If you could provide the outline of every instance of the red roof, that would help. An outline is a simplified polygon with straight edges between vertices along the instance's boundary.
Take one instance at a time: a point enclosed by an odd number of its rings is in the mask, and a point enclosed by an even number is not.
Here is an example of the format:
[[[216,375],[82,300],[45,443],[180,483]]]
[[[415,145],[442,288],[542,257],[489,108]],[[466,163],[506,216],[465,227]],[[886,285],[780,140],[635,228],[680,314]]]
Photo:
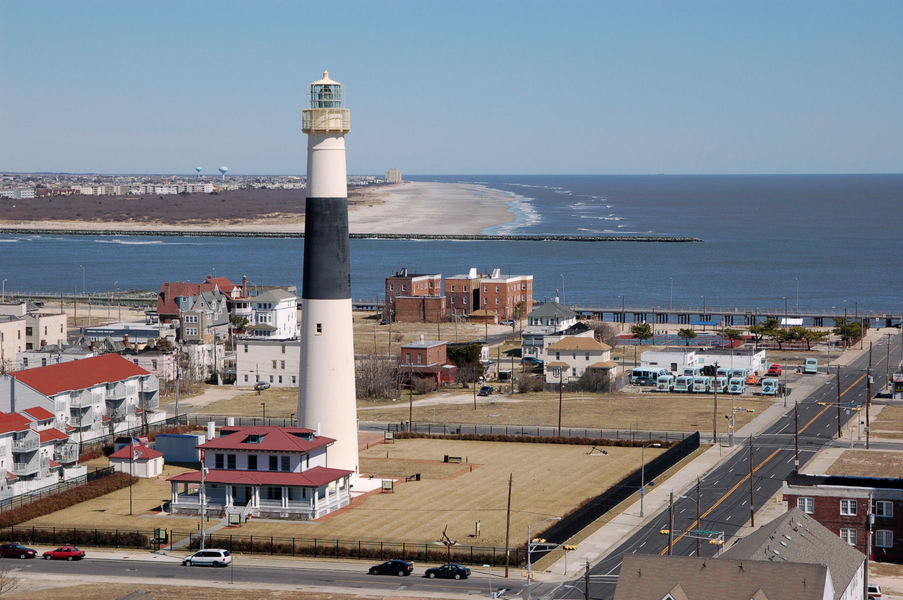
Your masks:
[[[108,457],[111,459],[132,459],[133,450],[135,454],[134,459],[139,461],[150,460],[159,457],[163,457],[162,453],[151,448],[141,445],[135,444],[133,445],[125,446]]]
[[[49,441],[58,440],[63,440],[68,439],[68,435],[58,429],[54,428],[49,428],[38,432],[40,437],[40,441],[42,444]]]
[[[297,427],[255,426],[247,427],[227,427],[221,429],[222,435],[211,440],[199,446],[203,450],[238,449],[257,451],[307,452],[311,450],[332,444],[335,440],[324,436],[315,436],[313,430]],[[297,434],[307,434],[311,439],[306,439]],[[259,441],[247,441],[251,438]]]
[[[203,292],[218,290],[228,296],[237,286],[224,277],[208,277],[204,283],[175,282],[163,282],[158,294],[157,311],[159,315],[179,315],[179,309],[175,298],[196,296]]]
[[[135,376],[150,375],[148,371],[117,354],[106,354],[100,356],[13,372],[15,378],[46,396],[52,396],[61,392],[87,389],[99,384],[118,382]]]
[[[296,473],[269,471],[253,471],[223,470],[209,469],[205,479],[205,483],[213,483],[235,485],[279,485],[301,487],[318,487],[340,479],[352,473],[350,470],[336,469],[317,466],[301,473]],[[168,481],[195,483],[200,483],[200,471],[191,471],[169,478]]]
[[[42,407],[31,407],[20,412],[32,417],[37,420],[48,420],[54,418],[54,414]]]
[[[49,462],[51,468],[56,468],[61,466],[61,464],[60,463],[56,461],[51,459]]]
[[[5,433],[23,431],[30,429],[30,424],[32,421],[23,415],[16,413],[4,413],[0,412],[0,433]]]

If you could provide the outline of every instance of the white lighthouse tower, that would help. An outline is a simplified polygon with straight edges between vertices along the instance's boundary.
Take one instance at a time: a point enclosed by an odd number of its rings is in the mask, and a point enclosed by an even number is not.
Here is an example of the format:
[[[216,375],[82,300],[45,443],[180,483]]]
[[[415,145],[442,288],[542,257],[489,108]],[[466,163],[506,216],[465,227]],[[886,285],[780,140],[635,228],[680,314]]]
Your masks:
[[[337,441],[328,449],[328,467],[358,471],[358,449],[354,359],[351,301],[346,170],[344,135],[350,131],[350,112],[343,105],[343,85],[330,79],[327,71],[321,79],[310,84],[310,107],[302,111],[302,131],[308,135],[307,181],[302,296],[301,358],[298,414],[299,424]]]

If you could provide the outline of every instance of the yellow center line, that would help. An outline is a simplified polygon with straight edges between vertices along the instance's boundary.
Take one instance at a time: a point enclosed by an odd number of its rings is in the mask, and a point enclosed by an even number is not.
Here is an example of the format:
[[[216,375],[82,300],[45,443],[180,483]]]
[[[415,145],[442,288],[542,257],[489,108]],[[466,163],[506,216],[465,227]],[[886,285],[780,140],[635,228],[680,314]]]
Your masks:
[[[750,478],[751,474],[749,472],[719,499],[697,519],[691,524],[689,528],[672,541],[672,547],[683,538],[698,525],[701,519],[705,518],[733,493],[736,489]],[[783,449],[779,448],[774,451],[757,466],[753,470],[754,473],[776,456]],[[802,428],[798,431],[801,433],[828,410],[832,407],[826,406]],[[851,384],[840,394],[841,398],[863,379],[867,376],[864,373]],[[664,556],[667,552],[667,547],[659,553]]]

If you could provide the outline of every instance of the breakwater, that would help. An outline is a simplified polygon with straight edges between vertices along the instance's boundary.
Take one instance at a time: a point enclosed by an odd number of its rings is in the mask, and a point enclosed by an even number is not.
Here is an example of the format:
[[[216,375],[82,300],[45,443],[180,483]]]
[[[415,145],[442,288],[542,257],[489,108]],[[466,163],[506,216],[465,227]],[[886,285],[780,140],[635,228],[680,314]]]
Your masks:
[[[689,236],[655,235],[582,235],[556,234],[505,234],[497,235],[475,234],[378,233],[349,233],[351,239],[394,240],[500,241],[554,241],[577,242],[655,242],[678,243],[702,243],[702,239]],[[69,235],[92,236],[138,236],[171,237],[272,238],[304,238],[304,232],[235,231],[206,229],[202,230],[145,230],[89,229],[21,228],[0,228],[0,234],[13,235]]]

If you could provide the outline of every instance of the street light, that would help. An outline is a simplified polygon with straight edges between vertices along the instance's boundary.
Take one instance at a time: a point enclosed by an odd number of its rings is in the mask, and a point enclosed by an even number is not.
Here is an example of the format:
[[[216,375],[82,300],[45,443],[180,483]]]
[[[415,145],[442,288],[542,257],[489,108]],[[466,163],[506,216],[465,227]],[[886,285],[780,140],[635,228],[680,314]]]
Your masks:
[[[260,404],[262,408],[263,420],[264,424],[266,424],[266,406],[265,402],[261,402]]]
[[[703,312],[702,316],[703,324],[703,330],[704,332],[706,327],[705,323],[706,319],[707,321],[706,314],[706,297],[707,296],[703,295],[701,296],[703,303]]]
[[[129,449],[130,451],[130,469],[129,492],[129,516],[133,515],[132,494],[132,481],[134,477],[133,470],[133,466],[135,458],[139,458],[142,456],[142,452],[136,448],[134,442],[130,441]]]
[[[492,587],[492,583],[491,579],[492,575],[491,568],[491,564],[487,564],[489,563],[483,565],[484,568],[488,568],[489,570],[488,586],[489,592],[489,599],[493,598]]]
[[[621,331],[625,330],[624,329],[624,325],[626,322],[625,303],[625,299],[624,295],[618,295],[617,297],[621,299],[621,311],[620,315],[621,327]]]
[[[534,545],[531,533],[532,524],[528,524],[527,546],[526,550],[527,556],[527,600],[531,600],[531,584],[533,577],[531,555]],[[538,526],[550,521],[560,521],[562,517],[551,517],[534,524]]]
[[[0,302],[5,302],[5,284],[8,279],[4,278],[2,281],[2,292],[0,292]]]
[[[642,446],[641,453],[641,477],[640,498],[641,502],[640,507],[640,518],[644,517],[644,506],[645,484],[644,472],[645,470],[645,460],[644,456],[645,448],[650,447],[661,447],[661,443],[654,443]]]
[[[673,307],[673,277],[669,277],[670,283],[669,305],[669,313],[672,311]]]
[[[82,271],[83,279],[83,295],[85,295],[86,291],[86,270],[84,265],[79,265]]]

